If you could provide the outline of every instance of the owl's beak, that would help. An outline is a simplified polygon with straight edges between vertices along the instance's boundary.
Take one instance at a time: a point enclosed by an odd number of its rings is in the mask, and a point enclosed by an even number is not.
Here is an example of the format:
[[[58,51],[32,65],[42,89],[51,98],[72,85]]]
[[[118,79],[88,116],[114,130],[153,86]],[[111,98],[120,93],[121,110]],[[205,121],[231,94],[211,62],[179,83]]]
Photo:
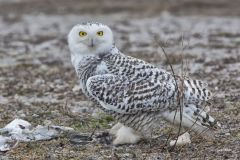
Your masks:
[[[93,48],[96,44],[96,41],[92,38],[90,38],[89,41],[89,47]]]

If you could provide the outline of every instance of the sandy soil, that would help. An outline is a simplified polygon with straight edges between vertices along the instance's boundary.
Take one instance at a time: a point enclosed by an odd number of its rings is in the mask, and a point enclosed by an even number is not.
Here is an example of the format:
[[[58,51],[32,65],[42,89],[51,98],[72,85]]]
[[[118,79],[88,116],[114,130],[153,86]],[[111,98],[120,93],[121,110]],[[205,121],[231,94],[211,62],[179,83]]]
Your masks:
[[[97,126],[96,134],[106,131],[115,123],[109,116],[96,114],[94,104],[88,103],[82,93],[77,90],[77,78],[70,62],[70,54],[67,46],[66,37],[72,26],[82,21],[99,21],[105,23],[111,27],[115,35],[116,44],[120,50],[129,55],[140,58],[152,63],[161,68],[169,70],[165,56],[157,47],[153,37],[157,36],[160,42],[164,45],[176,72],[181,73],[181,56],[183,52],[185,73],[194,78],[206,81],[214,94],[213,104],[211,108],[211,113],[222,125],[222,129],[216,133],[216,140],[209,142],[192,134],[192,144],[170,150],[164,145],[172,127],[167,125],[158,131],[160,137],[150,142],[141,142],[135,145],[126,145],[113,148],[113,146],[101,140],[97,142],[81,145],[72,144],[66,135],[50,141],[27,143],[20,143],[18,147],[6,153],[0,153],[0,159],[120,159],[240,159],[240,35],[239,2],[235,0],[229,1],[219,0],[214,2],[186,0],[166,2],[153,0],[147,1],[116,1],[104,0],[100,2],[96,0],[82,1],[71,0],[67,2],[62,0],[57,1],[49,0],[40,1],[34,0],[0,0],[0,128],[17,117],[27,120],[35,125],[47,123],[72,127],[80,134],[84,133],[90,135]]]

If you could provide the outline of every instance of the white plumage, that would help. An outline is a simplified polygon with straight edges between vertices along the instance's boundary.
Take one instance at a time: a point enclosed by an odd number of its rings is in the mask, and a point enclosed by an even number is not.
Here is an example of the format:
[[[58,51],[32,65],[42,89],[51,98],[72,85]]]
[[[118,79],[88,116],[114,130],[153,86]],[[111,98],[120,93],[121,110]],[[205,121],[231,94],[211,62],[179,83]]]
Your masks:
[[[175,112],[179,107],[179,96],[181,92],[178,87],[183,84],[183,114],[182,125],[188,128],[192,128],[195,132],[200,133],[205,132],[205,136],[212,136],[211,128],[216,126],[216,121],[200,108],[211,98],[211,94],[208,90],[206,84],[200,81],[188,79],[182,79],[179,77],[174,78],[172,74],[158,68],[150,64],[138,59],[124,55],[114,46],[113,35],[111,29],[105,25],[98,23],[86,23],[75,26],[70,32],[68,38],[69,47],[71,52],[71,59],[80,81],[80,85],[84,94],[93,101],[106,112],[113,115],[118,121],[125,125],[120,131],[114,133],[121,133],[121,136],[126,130],[126,134],[132,133],[136,133],[136,137],[123,141],[119,141],[120,135],[116,134],[115,144],[132,143],[140,139],[138,135],[147,136],[151,132],[151,128],[163,118],[175,124],[180,124],[180,111],[175,116]]]

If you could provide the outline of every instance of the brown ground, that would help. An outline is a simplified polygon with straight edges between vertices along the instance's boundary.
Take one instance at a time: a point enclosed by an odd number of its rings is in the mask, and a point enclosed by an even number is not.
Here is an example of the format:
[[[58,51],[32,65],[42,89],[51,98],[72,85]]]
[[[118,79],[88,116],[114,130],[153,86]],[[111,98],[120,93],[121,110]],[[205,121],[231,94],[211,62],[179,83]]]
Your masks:
[[[136,145],[127,145],[116,147],[113,155],[113,147],[109,144],[96,142],[81,146],[70,143],[68,134],[50,141],[24,143],[20,143],[17,148],[5,153],[0,153],[0,159],[120,159],[240,159],[240,41],[240,18],[239,1],[235,0],[227,1],[222,0],[212,1],[203,0],[159,1],[155,0],[145,1],[141,0],[123,1],[71,0],[67,1],[61,0],[45,0],[41,1],[33,0],[0,0],[0,7],[0,128],[17,117],[24,119],[35,125],[51,122],[53,124],[72,127],[79,133],[91,134],[96,125],[101,126],[95,132],[99,133],[111,127],[114,123],[110,117],[104,115],[100,116],[93,116],[94,106],[86,107],[86,100],[82,93],[74,90],[77,84],[77,79],[73,68],[70,63],[70,58],[66,40],[67,33],[73,25],[83,21],[99,21],[107,24],[113,29],[117,46],[125,53],[145,60],[165,69],[169,69],[164,56],[156,47],[153,35],[157,35],[164,45],[177,74],[181,72],[181,53],[184,52],[184,57],[186,72],[193,78],[201,79],[209,83],[209,86],[215,95],[211,113],[222,125],[222,129],[216,135],[216,140],[212,142],[207,141],[192,134],[192,144],[176,148],[172,151],[164,146],[164,142],[170,131],[169,125],[159,131],[162,136],[152,142],[141,142]],[[71,109],[86,108],[80,113],[72,113]],[[182,46],[187,47],[182,52]],[[181,44],[183,35],[183,45]]]

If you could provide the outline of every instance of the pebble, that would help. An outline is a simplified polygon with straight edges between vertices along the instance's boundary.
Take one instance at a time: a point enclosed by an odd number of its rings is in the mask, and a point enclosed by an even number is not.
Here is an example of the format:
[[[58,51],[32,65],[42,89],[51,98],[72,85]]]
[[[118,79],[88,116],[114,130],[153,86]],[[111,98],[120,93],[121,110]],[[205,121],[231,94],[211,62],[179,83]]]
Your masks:
[[[36,85],[37,86],[45,83],[45,80],[41,79],[36,79],[33,84],[34,85]]]
[[[80,85],[75,85],[72,90],[74,92],[79,92],[81,88]]]
[[[191,142],[190,138],[190,134],[187,132],[179,136],[177,142],[175,141],[177,140],[171,140],[170,142],[170,146],[174,146],[176,142],[176,146],[181,146],[186,144],[190,144]]]

